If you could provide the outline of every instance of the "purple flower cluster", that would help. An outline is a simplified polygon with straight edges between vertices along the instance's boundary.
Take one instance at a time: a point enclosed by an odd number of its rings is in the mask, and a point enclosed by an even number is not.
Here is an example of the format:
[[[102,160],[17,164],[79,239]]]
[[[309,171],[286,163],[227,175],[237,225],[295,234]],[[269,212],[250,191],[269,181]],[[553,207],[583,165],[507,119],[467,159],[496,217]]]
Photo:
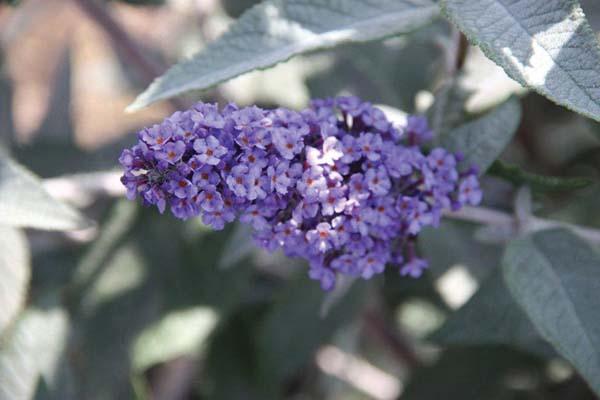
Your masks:
[[[457,168],[459,157],[439,147],[425,153],[421,146],[433,136],[424,118],[411,116],[403,127],[394,126],[379,109],[354,97],[314,100],[308,109],[298,112],[285,109],[265,110],[255,107],[239,108],[231,103],[219,111],[217,105],[200,103],[189,110],[175,113],[160,124],[139,132],[139,141],[133,148],[124,150],[119,160],[125,170],[122,180],[130,199],[140,196],[146,205],[156,205],[161,213],[168,207],[175,216],[182,219],[201,216],[204,223],[218,230],[239,216],[241,221],[253,225],[255,240],[268,251],[282,248],[287,255],[306,258],[310,264],[309,277],[320,281],[325,290],[332,289],[339,273],[367,279],[382,272],[387,264],[397,265],[401,274],[419,277],[428,263],[415,255],[414,241],[423,227],[438,225],[444,209],[457,209],[466,204],[478,205],[482,198],[475,167],[461,173]]]

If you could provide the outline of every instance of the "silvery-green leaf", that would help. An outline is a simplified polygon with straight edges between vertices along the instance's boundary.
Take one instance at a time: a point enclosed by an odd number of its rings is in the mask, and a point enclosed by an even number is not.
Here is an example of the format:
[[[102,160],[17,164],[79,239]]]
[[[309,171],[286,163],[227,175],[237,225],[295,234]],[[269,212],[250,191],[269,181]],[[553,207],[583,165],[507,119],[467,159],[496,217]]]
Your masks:
[[[438,13],[438,6],[430,0],[374,0],[370,1],[356,0],[268,0],[244,13],[225,34],[190,59],[176,65],[159,78],[128,107],[129,111],[137,110],[155,101],[171,97],[190,90],[204,89],[249,71],[268,67],[298,54],[335,46],[342,43],[368,41],[411,31],[432,20]]]
[[[51,197],[42,186],[38,178],[30,172],[7,157],[4,153],[0,153],[0,224],[17,227],[26,227],[49,230],[68,230],[81,229],[89,226],[90,222],[73,208]]]
[[[47,385],[51,387],[61,379],[61,364],[65,360],[61,360],[67,339],[69,323],[66,312],[54,305],[44,305],[43,308],[30,308],[26,310],[0,343],[0,399],[7,400],[21,400],[31,398],[35,392],[39,381],[42,377]]]
[[[503,280],[502,274],[497,268],[483,283],[480,288],[469,301],[447,319],[443,326],[432,335],[431,339],[437,343],[447,345],[487,345],[502,344],[519,348],[546,357],[554,354],[551,348],[541,337],[520,307],[511,296]]]
[[[465,157],[464,164],[468,166],[474,164],[478,166],[482,175],[502,152],[512,138],[519,124],[521,117],[521,109],[519,101],[515,98],[511,98],[500,106],[481,117],[452,130],[440,138],[442,146],[454,152],[461,152]]]
[[[542,336],[564,357],[569,360],[595,391],[600,394],[600,320],[597,313],[600,308],[600,282],[597,278],[600,268],[600,256],[588,245],[569,231],[562,229],[555,229],[539,232],[513,241],[507,248],[503,261],[503,270],[506,283],[513,296]]]
[[[447,16],[472,42],[480,47],[488,57],[502,67],[509,76],[523,85],[533,89],[559,104],[596,120],[600,120],[600,47],[578,3],[573,0],[532,0],[524,1],[502,0],[442,0],[442,9]]]
[[[29,252],[26,239],[24,235],[20,230],[10,227],[0,226],[0,260],[0,335],[3,332],[19,311],[25,299],[30,275],[30,261]]]

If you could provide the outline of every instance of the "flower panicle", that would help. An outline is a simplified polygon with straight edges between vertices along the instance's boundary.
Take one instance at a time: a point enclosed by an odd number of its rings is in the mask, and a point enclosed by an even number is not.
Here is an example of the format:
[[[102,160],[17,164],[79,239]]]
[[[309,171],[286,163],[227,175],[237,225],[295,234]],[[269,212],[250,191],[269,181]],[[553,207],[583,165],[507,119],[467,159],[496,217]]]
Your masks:
[[[124,169],[122,180],[130,199],[141,198],[144,204],[156,206],[162,214],[168,208],[176,218],[185,219],[200,216],[204,223],[218,230],[236,218],[252,226],[256,243],[268,250],[282,249],[289,256],[306,258],[310,265],[309,276],[319,281],[324,290],[333,289],[338,273],[367,279],[382,272],[387,264],[397,265],[402,275],[419,277],[428,263],[415,255],[414,242],[424,226],[438,226],[444,209],[458,209],[466,204],[478,205],[482,197],[475,167],[459,172],[460,155],[438,148],[425,152],[422,146],[433,137],[425,119],[419,116],[409,116],[403,126],[393,125],[381,110],[355,97],[340,97],[312,101],[308,108],[299,112],[281,108],[267,111],[257,107],[239,108],[231,103],[220,110],[216,104],[199,103],[188,110],[175,113],[161,123],[139,131],[137,145],[124,150],[119,160]]]

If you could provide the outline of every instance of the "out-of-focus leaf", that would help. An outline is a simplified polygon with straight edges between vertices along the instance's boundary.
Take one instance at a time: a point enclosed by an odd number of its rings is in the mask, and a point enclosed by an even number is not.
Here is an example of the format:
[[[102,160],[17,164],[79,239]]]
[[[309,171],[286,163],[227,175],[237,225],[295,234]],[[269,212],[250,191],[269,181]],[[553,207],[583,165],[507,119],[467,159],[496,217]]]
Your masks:
[[[238,264],[256,249],[256,246],[251,236],[252,230],[250,226],[246,224],[236,224],[223,249],[222,254],[219,258],[219,268],[226,269]]]
[[[232,236],[235,230],[235,226],[231,225],[224,230],[216,232],[208,231],[198,232],[182,238],[181,256],[186,261],[172,266],[172,272],[165,277],[163,284],[167,293],[166,302],[170,308],[178,308],[201,304],[213,307],[222,313],[226,313],[242,301],[252,283],[252,266],[246,257],[240,254],[235,260],[229,260],[227,268],[222,268],[222,258],[227,259],[226,251],[236,244]],[[238,246],[246,246],[246,244],[237,242]]]
[[[478,166],[482,175],[502,152],[513,136],[519,124],[521,117],[521,109],[519,101],[515,98],[511,98],[500,106],[481,117],[457,128],[440,137],[442,146],[454,152],[461,152],[465,157],[464,164],[468,166],[474,164]]]
[[[215,312],[207,307],[194,307],[187,309],[174,311],[167,314],[161,319],[144,330],[134,343],[132,353],[132,363],[135,370],[140,372],[153,365],[170,360],[183,355],[191,355],[195,356],[205,347],[205,340],[217,323],[218,318]]]
[[[80,387],[85,399],[132,398],[134,390],[129,374],[136,367],[142,368],[162,358],[185,350],[181,343],[164,343],[153,349],[147,348],[147,353],[141,352],[139,342],[157,341],[165,330],[169,331],[168,314],[207,304],[216,310],[230,310],[241,301],[244,290],[250,283],[245,265],[227,270],[218,269],[218,260],[229,237],[230,229],[215,233],[203,228],[195,221],[182,222],[168,216],[163,216],[154,210],[138,211],[139,206],[130,202],[121,202],[102,228],[103,232],[84,258],[76,275],[75,284],[71,290],[77,313],[78,340],[74,351],[81,355],[78,368]],[[182,343],[191,346],[191,339]],[[167,328],[160,322],[166,322]]]
[[[448,349],[434,365],[417,370],[402,395],[402,399],[411,400],[464,399],[480,399],[513,400],[520,391],[510,388],[507,384],[507,378],[516,376],[525,379],[532,379],[532,373],[534,369],[541,369],[543,365],[533,357],[502,347],[485,347]]]
[[[7,147],[15,136],[15,130],[13,118],[13,108],[12,106],[13,90],[12,84],[4,72],[3,69],[2,51],[0,51],[0,146]]]
[[[154,6],[159,5],[163,5],[165,2],[165,0],[112,0],[114,1],[118,1],[129,4],[136,5],[150,5]]]
[[[0,276],[2,277],[0,281],[0,336],[15,317],[25,301],[30,274],[30,257],[26,239],[24,235],[20,230],[4,226],[0,226],[0,235],[2,238],[0,241]]]
[[[443,326],[431,335],[430,339],[439,344],[456,346],[487,345],[501,344],[514,347],[546,357],[554,354],[550,346],[544,341],[528,318],[511,296],[504,282],[500,269],[497,268],[483,283],[481,287],[469,301],[447,319]]]
[[[90,226],[90,222],[74,209],[52,198],[43,188],[40,182],[33,174],[4,155],[0,153],[0,224],[18,227],[28,227],[49,230],[69,230],[85,228]]]
[[[277,389],[277,383],[273,381],[269,382],[261,381],[257,370],[258,356],[255,339],[256,325],[264,315],[264,305],[246,305],[221,322],[212,336],[205,363],[206,373],[202,383],[199,388],[204,397],[209,399],[248,400],[268,400],[277,398],[274,393]]]
[[[475,2],[468,0],[443,0],[442,5],[443,12],[472,42],[480,47],[487,56],[503,68],[508,75],[523,85],[529,87],[559,104],[579,113],[600,121],[600,91],[597,84],[600,79],[600,47],[577,1],[571,0],[539,0],[524,2],[515,2],[507,0],[482,0]]]
[[[68,334],[69,322],[66,312],[56,305],[56,301],[49,301],[40,307],[31,307],[26,310],[0,343],[0,398],[4,400],[20,400],[32,398],[41,377],[45,380],[48,391],[52,392],[53,387],[60,385],[60,380],[64,378],[61,374],[61,370],[64,366],[64,353]],[[52,398],[74,399],[73,394],[66,391],[59,397]]]
[[[474,236],[478,225],[451,220],[443,220],[439,228],[426,229],[421,232],[418,243],[419,249],[429,262],[432,275],[437,278],[445,272],[449,267],[459,264],[465,266],[476,279],[481,280],[488,276],[494,266],[498,264],[503,251],[501,246],[478,242]]]
[[[410,112],[415,111],[415,97],[419,91],[430,89],[436,80],[442,65],[431,60],[439,60],[443,54],[436,37],[448,35],[449,25],[444,20],[437,20],[412,33],[378,42],[347,44],[327,53],[326,57],[320,53],[308,60],[316,64],[323,58],[332,59],[331,66],[310,76],[307,82],[312,97],[322,98],[346,93],[350,93],[375,103],[389,105]]]
[[[126,135],[126,136],[92,151],[80,148],[73,141],[71,137],[58,139],[45,136],[37,137],[31,144],[15,146],[12,150],[15,157],[36,174],[45,178],[61,175],[71,174],[75,171],[80,172],[92,172],[114,168],[120,153],[125,148],[131,147],[136,139],[135,135]]]
[[[74,297],[74,302],[79,303],[80,297],[84,296],[87,290],[93,283],[97,276],[101,274],[103,268],[110,256],[119,245],[131,228],[138,215],[138,210],[134,203],[126,201],[119,201],[112,208],[105,222],[100,225],[101,231],[100,235],[89,248],[86,253],[81,259],[76,269],[69,289],[71,297]]]
[[[340,302],[351,289],[358,278],[355,277],[343,275],[337,277],[336,281],[336,285],[334,289],[327,293],[325,295],[321,304],[320,310],[320,314],[319,314],[321,318],[326,318],[329,313],[335,305],[336,306]]]
[[[325,318],[321,318],[319,311],[325,295],[320,286],[303,275],[300,279],[296,279],[283,289],[280,295],[259,326],[257,335],[261,372],[266,382],[276,382],[289,377],[310,360],[317,348],[339,328],[350,320],[360,308],[366,286],[365,282],[359,281],[333,306]]]
[[[579,189],[587,187],[593,183],[590,179],[577,177],[573,178],[547,176],[539,175],[525,171],[517,166],[508,164],[496,159],[490,167],[488,171],[489,174],[506,180],[512,183],[516,186],[527,185],[536,191],[562,191]]]
[[[460,86],[455,78],[444,83],[434,92],[434,102],[428,109],[426,115],[432,130],[437,137],[443,137],[458,126],[467,119],[467,113],[465,107],[465,103],[470,93]]]
[[[563,229],[555,229],[540,232],[515,240],[509,244],[503,259],[504,278],[512,294],[541,334],[563,356],[572,363],[595,391],[600,395],[600,321],[597,314],[600,307],[598,292],[600,285],[597,278],[600,267],[600,256],[588,245],[573,234]]]
[[[134,111],[160,99],[168,98],[189,90],[204,89],[251,70],[268,67],[298,54],[334,46],[342,43],[367,41],[408,32],[432,20],[438,12],[438,6],[430,0],[398,0],[394,1],[378,0],[367,3],[359,0],[336,2],[329,0],[268,0],[248,10],[232,26],[230,30],[195,56],[173,67],[142,93],[127,110]]]
[[[32,255],[32,260],[31,264],[35,266],[35,273],[31,276],[30,294],[33,298],[39,293],[43,293],[52,288],[56,289],[64,287],[65,283],[70,281],[72,275],[84,252],[81,245],[76,244],[63,247],[44,249],[38,249]]]
[[[157,318],[160,292],[156,283],[149,280],[149,260],[160,265],[171,255],[169,244],[158,246],[156,240],[156,226],[147,218],[145,222],[145,241],[141,241],[139,234],[141,226],[135,231],[136,223],[142,224],[135,203],[121,201],[114,207],[106,221],[100,225],[102,232],[100,236],[90,247],[78,266],[69,293],[75,319],[76,337],[71,351],[80,355],[75,373],[77,378],[79,394],[85,399],[132,398],[130,371],[130,348],[137,334]],[[152,249],[150,253],[145,253],[140,243],[144,243]],[[165,236],[173,233],[165,231]]]
[[[408,301],[414,300],[416,298],[430,302],[436,307],[445,311],[449,309],[447,304],[436,289],[434,285],[433,277],[431,273],[426,273],[418,279],[401,276],[398,270],[387,267],[383,281],[383,297],[387,304],[393,309],[402,304]]]

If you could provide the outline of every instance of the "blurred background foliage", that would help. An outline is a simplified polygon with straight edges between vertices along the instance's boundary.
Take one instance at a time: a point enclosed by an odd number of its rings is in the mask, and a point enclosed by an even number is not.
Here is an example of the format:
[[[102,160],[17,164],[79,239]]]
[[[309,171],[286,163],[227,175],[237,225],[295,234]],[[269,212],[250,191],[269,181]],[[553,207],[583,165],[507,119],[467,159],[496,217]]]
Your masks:
[[[516,94],[524,111],[516,136],[501,156],[503,162],[518,166],[527,173],[559,177],[584,177],[593,183],[570,191],[544,181],[532,190],[535,215],[600,228],[597,206],[600,151],[600,125],[522,89],[462,38],[460,75],[448,81],[445,70],[453,30],[441,19],[409,35],[371,43],[345,45],[334,50],[301,56],[267,70],[243,75],[202,94],[165,101],[130,115],[122,111],[142,89],[167,66],[205,46],[256,0],[135,0],[96,2],[89,0],[4,0],[0,8],[0,131],[3,147],[14,159],[44,179],[43,186],[50,194],[78,209],[96,224],[81,230],[54,233],[2,226],[0,261],[0,300],[18,299],[18,312],[10,315],[0,303],[0,399],[440,399],[595,399],[594,395],[570,365],[557,356],[510,297],[497,271],[507,233],[452,219],[422,235],[419,246],[432,265],[425,277],[415,280],[401,278],[395,270],[368,282],[348,283],[329,295],[308,279],[303,263],[255,249],[244,226],[233,225],[221,232],[212,232],[197,221],[182,222],[123,200],[115,169],[120,149],[135,141],[134,132],[199,98],[208,101],[235,101],[244,105],[303,107],[310,98],[350,93],[404,112],[426,113],[439,133],[469,121]],[[516,182],[489,176],[484,179],[486,205],[512,213]],[[581,2],[594,29],[600,30],[600,8],[594,0]]]

